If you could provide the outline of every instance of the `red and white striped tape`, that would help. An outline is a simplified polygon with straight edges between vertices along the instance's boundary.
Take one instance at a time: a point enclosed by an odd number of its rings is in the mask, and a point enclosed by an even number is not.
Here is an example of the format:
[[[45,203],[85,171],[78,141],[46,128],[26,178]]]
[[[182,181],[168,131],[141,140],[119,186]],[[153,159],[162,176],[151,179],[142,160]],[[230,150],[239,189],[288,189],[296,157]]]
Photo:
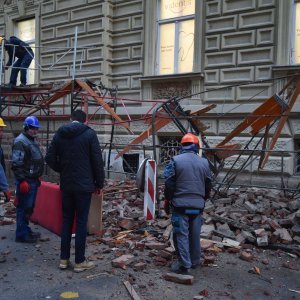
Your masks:
[[[148,160],[146,164],[145,171],[145,182],[144,203],[144,215],[146,218],[146,220],[153,220],[155,216],[155,209],[156,189],[156,164],[155,160]]]

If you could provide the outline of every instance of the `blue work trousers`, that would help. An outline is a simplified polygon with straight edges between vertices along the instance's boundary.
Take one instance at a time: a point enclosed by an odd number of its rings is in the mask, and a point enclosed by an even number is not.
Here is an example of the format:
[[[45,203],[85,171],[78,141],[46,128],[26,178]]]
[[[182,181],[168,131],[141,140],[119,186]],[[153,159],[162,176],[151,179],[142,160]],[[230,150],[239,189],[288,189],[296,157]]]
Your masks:
[[[28,51],[30,52],[26,52],[26,53],[22,58],[18,58],[13,65],[13,67],[11,71],[10,82],[10,84],[15,85],[16,85],[19,70],[21,74],[20,79],[21,84],[26,85],[27,81],[27,70],[33,59],[34,55],[32,51]]]
[[[30,188],[29,187],[29,192],[25,194],[20,192],[20,181],[16,180],[16,198],[18,199],[18,203],[16,209],[16,238],[25,238],[29,236],[31,232],[29,225],[29,219],[33,212],[37,193],[38,188],[40,185],[40,181],[37,179],[31,179],[27,180],[29,184]]]
[[[62,194],[63,223],[61,239],[61,254],[60,258],[63,260],[68,260],[70,257],[70,249],[71,245],[72,231],[75,216],[76,214],[75,246],[75,264],[82,263],[85,259],[85,251],[87,231],[87,224],[90,205],[91,201],[91,197],[92,193],[88,192],[69,192],[63,191]]]
[[[179,259],[179,261],[183,267],[187,268],[191,268],[192,265],[195,266],[199,264],[201,255],[200,239],[200,235],[202,223],[202,214],[193,215],[189,215],[173,212],[171,218],[173,229],[173,237],[175,249]]]

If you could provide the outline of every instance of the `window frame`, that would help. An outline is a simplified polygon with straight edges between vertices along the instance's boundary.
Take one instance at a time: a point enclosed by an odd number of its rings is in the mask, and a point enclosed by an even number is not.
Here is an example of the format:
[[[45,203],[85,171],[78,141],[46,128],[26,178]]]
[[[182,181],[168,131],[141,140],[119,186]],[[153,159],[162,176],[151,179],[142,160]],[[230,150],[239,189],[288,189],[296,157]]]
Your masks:
[[[22,41],[26,42],[32,49],[34,53],[34,57],[30,65],[27,70],[27,84],[35,84],[37,81],[37,76],[35,68],[36,64],[35,60],[36,54],[35,48],[36,42],[36,35],[37,29],[36,31],[37,24],[35,16],[32,16],[24,19],[16,20],[14,23],[14,35],[18,37],[19,37],[19,29],[18,24],[29,20],[33,20],[34,22],[34,39],[26,40],[22,39]],[[18,84],[20,81],[20,79],[18,75]]]
[[[296,57],[296,50],[298,50],[300,57],[300,43],[299,45],[299,49],[296,49],[296,7],[297,3],[300,7],[300,0],[294,0],[293,4],[292,15],[292,26],[291,35],[292,33],[291,40],[290,58],[289,61],[290,65],[300,65],[300,60],[297,64],[295,57]]]
[[[195,54],[196,24],[196,16],[197,0],[195,0],[195,13],[193,14],[184,16],[165,19],[160,19],[161,12],[160,9],[161,5],[161,0],[157,0],[156,15],[156,28],[157,26],[156,33],[156,44],[155,59],[155,63],[154,74],[158,76],[162,75],[178,75],[188,73],[186,72],[178,72],[179,65],[178,60],[179,37],[179,33],[180,23],[189,20],[194,20],[194,29],[193,34],[194,32],[193,55],[193,64],[190,72],[194,72],[195,58]],[[174,69],[173,73],[166,73],[160,74],[160,63],[161,59],[160,50],[160,26],[165,24],[174,24],[175,26],[174,54],[174,59],[173,61],[174,65]]]

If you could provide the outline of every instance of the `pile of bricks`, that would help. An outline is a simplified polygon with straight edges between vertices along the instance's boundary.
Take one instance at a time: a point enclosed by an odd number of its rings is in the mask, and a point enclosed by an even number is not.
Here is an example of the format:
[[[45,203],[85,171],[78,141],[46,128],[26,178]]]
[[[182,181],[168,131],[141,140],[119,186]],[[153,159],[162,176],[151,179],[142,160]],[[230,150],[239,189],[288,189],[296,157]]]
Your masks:
[[[213,265],[218,253],[225,251],[239,254],[240,259],[251,261],[254,256],[249,244],[261,247],[268,247],[272,245],[295,245],[300,244],[300,202],[286,196],[283,192],[264,189],[246,188],[230,189],[207,201],[203,215],[204,223],[202,227],[201,240],[203,263],[207,265]],[[116,182],[108,181],[105,189],[103,223],[105,230],[101,242],[114,249],[115,258],[112,259],[112,265],[123,269],[132,268],[137,271],[142,270],[150,263],[159,266],[169,266],[175,257],[171,236],[172,227],[169,216],[161,210],[162,217],[150,222],[146,222],[143,216],[143,195],[138,192],[133,181]],[[159,187],[159,197],[163,201],[163,187]],[[299,256],[299,250],[294,252]],[[161,201],[161,208],[164,202]]]
[[[204,215],[204,224],[202,230],[202,237],[221,242],[223,238],[229,238],[237,241],[241,243],[250,243],[260,247],[265,247],[271,244],[300,244],[300,201],[286,196],[283,192],[264,189],[247,188],[245,189],[231,189],[212,200],[207,200]]]

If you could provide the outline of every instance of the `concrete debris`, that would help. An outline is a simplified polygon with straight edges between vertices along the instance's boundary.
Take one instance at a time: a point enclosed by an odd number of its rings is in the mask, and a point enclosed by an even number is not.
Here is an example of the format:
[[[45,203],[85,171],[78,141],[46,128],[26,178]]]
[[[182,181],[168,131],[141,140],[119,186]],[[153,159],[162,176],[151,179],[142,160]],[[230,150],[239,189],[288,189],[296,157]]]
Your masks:
[[[241,252],[239,257],[243,260],[248,261],[252,261],[254,258],[252,254],[248,252],[244,251]]]
[[[172,273],[167,273],[163,275],[163,277],[165,280],[177,283],[183,284],[192,285],[194,281],[194,277],[191,275],[184,275]]]
[[[243,188],[239,189],[230,189],[207,201],[203,216],[203,222],[201,234],[202,262],[207,265],[214,265],[220,252],[236,253],[242,260],[250,262],[255,259],[255,247],[268,247],[274,249],[282,249],[279,247],[288,247],[288,251],[294,255],[300,256],[300,252],[296,247],[300,242],[300,214],[299,201],[289,197],[280,192],[276,192],[265,189]],[[150,222],[145,220],[143,195],[135,188],[135,181],[118,181],[108,180],[104,191],[103,212],[103,231],[101,236],[95,235],[91,243],[104,244],[108,247],[100,254],[108,254],[112,256],[111,263],[114,268],[126,269],[131,268],[136,272],[146,272],[149,265],[169,267],[175,258],[175,252],[170,217],[161,211],[161,217]],[[0,219],[0,225],[10,224],[15,221],[15,208],[10,202],[5,205],[5,216]],[[163,278],[178,283],[193,284],[193,276],[167,273]],[[163,186],[159,186],[159,199],[163,200]],[[95,260],[101,259],[98,254],[94,253]],[[267,265],[268,261],[261,262]]]
[[[249,250],[251,245],[261,247],[268,247],[272,245],[299,244],[300,240],[299,234],[300,228],[300,212],[298,202],[280,192],[264,189],[243,188],[226,191],[207,201],[203,216],[203,222],[201,234],[201,245],[204,264],[213,265],[219,252],[225,251],[232,253],[238,253],[241,259],[249,262],[254,260],[254,254]],[[119,249],[119,254],[123,255],[144,252],[147,258],[145,262],[133,257],[126,263],[119,257],[113,260],[113,265],[122,268],[132,267],[136,271],[141,271],[145,269],[146,265],[150,262],[157,266],[170,266],[175,256],[172,237],[172,225],[169,216],[163,213],[163,201],[160,204],[161,218],[146,223],[143,213],[143,195],[134,189],[135,185],[134,181],[115,182],[110,180],[104,197],[103,218],[105,231],[103,237],[99,240],[113,249]],[[159,188],[158,199],[163,200],[163,185]]]

